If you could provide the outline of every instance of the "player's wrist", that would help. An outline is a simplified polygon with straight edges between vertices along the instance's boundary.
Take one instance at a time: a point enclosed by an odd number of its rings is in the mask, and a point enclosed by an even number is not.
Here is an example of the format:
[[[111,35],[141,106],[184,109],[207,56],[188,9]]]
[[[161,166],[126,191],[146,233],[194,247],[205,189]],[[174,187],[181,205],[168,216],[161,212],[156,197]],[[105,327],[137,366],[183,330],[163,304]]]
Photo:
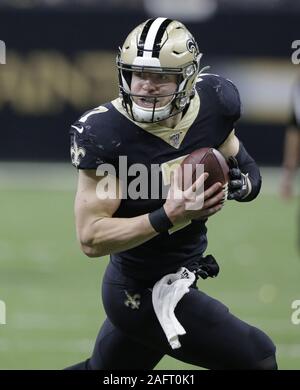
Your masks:
[[[243,182],[242,186],[241,199],[245,199],[250,195],[252,188],[251,180],[250,179],[248,174],[244,174],[242,173]]]
[[[167,231],[174,226],[173,223],[166,212],[166,211],[163,205],[162,207],[148,214],[149,221],[154,230],[159,233],[165,232]]]

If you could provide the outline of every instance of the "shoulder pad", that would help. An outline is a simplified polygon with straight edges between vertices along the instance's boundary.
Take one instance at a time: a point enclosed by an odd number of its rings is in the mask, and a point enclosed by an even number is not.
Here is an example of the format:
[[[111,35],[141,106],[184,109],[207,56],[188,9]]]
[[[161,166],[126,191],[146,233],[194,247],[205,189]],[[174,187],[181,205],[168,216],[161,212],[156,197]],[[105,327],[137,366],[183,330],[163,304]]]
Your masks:
[[[240,118],[241,112],[241,105],[240,96],[238,90],[233,82],[218,75],[214,74],[205,73],[199,75],[199,82],[203,82],[207,86],[211,88],[220,106],[221,114],[225,116],[232,117],[235,121]]]
[[[75,122],[79,123],[84,129],[87,126],[91,126],[96,124],[105,120],[105,113],[109,113],[109,109],[106,105],[102,105],[87,111]]]

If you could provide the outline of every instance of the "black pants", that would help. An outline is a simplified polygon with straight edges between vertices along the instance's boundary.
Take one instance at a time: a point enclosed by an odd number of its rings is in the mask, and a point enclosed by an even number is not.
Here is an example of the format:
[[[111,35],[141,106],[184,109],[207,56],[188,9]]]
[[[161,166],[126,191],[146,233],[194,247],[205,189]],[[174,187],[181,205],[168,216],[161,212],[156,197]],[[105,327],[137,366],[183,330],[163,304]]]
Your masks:
[[[154,312],[152,304],[151,291],[147,286],[121,274],[110,263],[104,276],[102,292],[104,306],[108,317],[102,326],[96,341],[92,356],[85,364],[85,369],[153,369],[164,355],[169,355],[181,361],[209,369],[276,369],[275,346],[268,336],[260,330],[242,321],[230,313],[227,307],[194,287],[184,296],[175,309],[176,316],[187,332],[185,336],[180,336],[181,348],[172,350]]]

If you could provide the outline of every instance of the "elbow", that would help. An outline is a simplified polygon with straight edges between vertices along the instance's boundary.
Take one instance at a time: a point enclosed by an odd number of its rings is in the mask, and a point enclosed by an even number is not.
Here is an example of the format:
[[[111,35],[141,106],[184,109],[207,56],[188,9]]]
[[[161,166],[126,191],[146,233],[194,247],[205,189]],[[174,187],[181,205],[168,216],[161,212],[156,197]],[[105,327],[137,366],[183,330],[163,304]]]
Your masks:
[[[94,238],[82,233],[78,233],[78,238],[82,252],[88,257],[91,258],[96,258],[104,256],[107,253],[104,253],[102,245],[98,242],[96,243]]]
[[[103,256],[102,252],[101,251],[98,247],[93,246],[85,244],[81,242],[81,244],[80,242],[82,252],[88,257],[91,258],[97,258]]]

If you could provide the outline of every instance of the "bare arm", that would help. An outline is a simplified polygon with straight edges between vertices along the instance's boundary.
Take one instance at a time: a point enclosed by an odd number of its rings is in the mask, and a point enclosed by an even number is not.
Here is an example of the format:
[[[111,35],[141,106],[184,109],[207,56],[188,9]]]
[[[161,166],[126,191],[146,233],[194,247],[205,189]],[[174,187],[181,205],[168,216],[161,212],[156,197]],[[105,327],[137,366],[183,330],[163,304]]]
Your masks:
[[[147,214],[131,218],[113,218],[112,216],[118,208],[121,202],[112,192],[111,199],[100,199],[96,192],[97,189],[99,195],[99,187],[97,188],[97,184],[106,179],[98,177],[95,170],[79,170],[78,187],[75,202],[75,211],[77,235],[84,253],[90,257],[98,257],[106,255],[110,253],[126,250],[139,245],[157,235],[157,233],[150,224]],[[117,190],[120,184],[116,178],[110,177],[110,180],[115,180]]]
[[[106,177],[96,177],[96,170],[79,170],[78,186],[75,203],[75,211],[77,235],[84,253],[90,257],[98,257],[113,253],[127,250],[137,246],[149,240],[158,234],[150,224],[148,214],[144,214],[140,216],[131,218],[116,218],[112,216],[119,207],[121,202],[120,198],[113,193],[106,192],[106,199],[101,199],[103,194],[99,186]],[[184,196],[179,199],[170,198],[166,200],[164,207],[167,214],[174,225],[178,224],[184,221],[204,217],[208,217],[220,210],[222,206],[220,203],[223,197],[222,191],[220,193],[221,183],[216,183],[204,192],[203,196],[204,202],[199,209],[191,211],[187,209],[186,204],[189,199]],[[120,184],[115,177],[110,176],[110,180],[116,183],[117,189]],[[203,183],[204,177],[198,179],[199,187]],[[174,192],[171,184],[170,193]]]
[[[284,153],[283,166],[286,169],[291,172],[294,172],[298,167],[299,160],[300,144],[300,131],[294,127],[291,127],[287,129],[286,133],[284,149]]]

